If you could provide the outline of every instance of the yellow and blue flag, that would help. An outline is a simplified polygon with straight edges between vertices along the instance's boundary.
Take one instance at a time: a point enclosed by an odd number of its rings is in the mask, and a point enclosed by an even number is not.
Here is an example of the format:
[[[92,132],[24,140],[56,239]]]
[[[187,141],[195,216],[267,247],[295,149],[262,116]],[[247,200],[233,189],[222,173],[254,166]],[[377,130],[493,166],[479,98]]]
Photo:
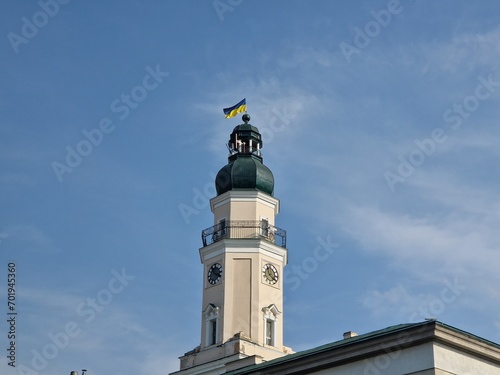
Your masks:
[[[228,108],[224,108],[223,110],[226,118],[231,118],[242,112],[246,112],[247,108],[246,103],[246,98],[242,100],[237,104],[233,106]]]

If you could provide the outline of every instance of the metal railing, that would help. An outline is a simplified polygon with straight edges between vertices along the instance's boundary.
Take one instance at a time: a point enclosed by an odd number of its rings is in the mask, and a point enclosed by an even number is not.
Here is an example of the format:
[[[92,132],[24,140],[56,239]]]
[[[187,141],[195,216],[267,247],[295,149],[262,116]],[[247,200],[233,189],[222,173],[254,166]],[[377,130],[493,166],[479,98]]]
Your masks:
[[[202,238],[203,246],[207,246],[226,238],[237,239],[241,239],[250,238],[248,239],[262,238],[272,243],[282,247],[286,247],[286,231],[270,224],[265,219],[260,221],[232,221],[222,222],[206,229],[202,230]]]

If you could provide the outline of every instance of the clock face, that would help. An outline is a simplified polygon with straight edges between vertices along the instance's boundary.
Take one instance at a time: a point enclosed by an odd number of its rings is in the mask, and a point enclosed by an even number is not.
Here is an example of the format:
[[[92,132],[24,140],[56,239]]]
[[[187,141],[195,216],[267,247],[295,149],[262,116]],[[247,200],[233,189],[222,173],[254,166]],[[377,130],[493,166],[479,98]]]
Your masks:
[[[264,281],[272,285],[276,284],[279,278],[278,271],[275,266],[269,263],[265,265],[262,267]]]
[[[207,275],[207,279],[210,284],[214,285],[218,283],[221,279],[222,275],[222,265],[218,263],[214,263],[216,264],[211,265],[208,271]]]

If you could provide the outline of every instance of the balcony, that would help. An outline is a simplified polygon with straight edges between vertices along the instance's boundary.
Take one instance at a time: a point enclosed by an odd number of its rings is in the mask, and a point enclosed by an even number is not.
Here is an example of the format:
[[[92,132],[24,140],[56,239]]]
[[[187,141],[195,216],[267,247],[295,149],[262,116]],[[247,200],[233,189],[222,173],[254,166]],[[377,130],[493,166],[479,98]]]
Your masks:
[[[260,221],[224,221],[202,231],[202,238],[203,246],[207,246],[223,239],[256,239],[261,238],[274,244],[286,248],[286,231],[270,224],[265,220]]]

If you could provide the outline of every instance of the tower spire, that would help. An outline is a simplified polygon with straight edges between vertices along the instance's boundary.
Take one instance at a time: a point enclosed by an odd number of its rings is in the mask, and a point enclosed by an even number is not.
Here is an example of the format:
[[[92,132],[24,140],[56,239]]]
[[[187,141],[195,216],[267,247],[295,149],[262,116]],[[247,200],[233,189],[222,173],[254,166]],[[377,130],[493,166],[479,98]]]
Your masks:
[[[230,190],[249,189],[259,190],[273,196],[274,188],[274,177],[270,169],[263,164],[263,159],[261,152],[263,145],[262,137],[258,128],[250,124],[250,115],[245,113],[242,117],[243,123],[235,127],[230,135],[228,146],[230,150],[230,154],[228,157],[228,164],[221,169],[217,175],[215,181],[217,194],[220,195]]]
[[[250,124],[250,115],[242,115],[243,123],[233,128],[228,144],[231,151],[227,163],[218,173],[215,180],[217,195],[209,201],[214,217],[214,225],[202,231],[202,246],[199,250],[200,258],[203,265],[203,298],[201,310],[201,339],[199,347],[181,357],[181,371],[175,374],[211,374],[230,363],[232,369],[273,359],[291,353],[291,349],[283,346],[283,270],[287,262],[286,231],[275,226],[275,218],[279,211],[279,200],[274,197],[274,178],[270,169],[264,165],[260,151],[263,144],[258,128]]]

